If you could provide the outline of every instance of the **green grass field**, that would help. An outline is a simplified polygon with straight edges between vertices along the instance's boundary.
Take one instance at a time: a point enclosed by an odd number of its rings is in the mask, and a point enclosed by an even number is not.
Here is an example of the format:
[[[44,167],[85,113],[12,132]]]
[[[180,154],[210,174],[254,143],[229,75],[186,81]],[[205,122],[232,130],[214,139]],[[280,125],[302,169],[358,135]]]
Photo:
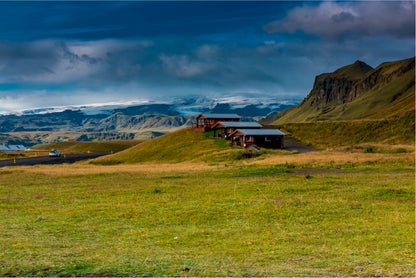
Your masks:
[[[146,168],[140,165],[99,166],[88,164],[66,165],[64,173],[57,172],[58,166],[47,166],[0,168],[0,276],[78,276],[82,275],[109,276],[414,276],[415,218],[415,183],[413,154],[394,154],[399,161],[376,164],[370,161],[353,166],[350,162],[334,164],[329,162],[320,166],[344,172],[324,172],[314,175],[294,171],[302,164],[247,164],[243,162],[230,166],[195,167],[166,169],[164,165]],[[80,168],[90,169],[90,173],[70,172]],[[371,154],[378,157],[389,154]]]

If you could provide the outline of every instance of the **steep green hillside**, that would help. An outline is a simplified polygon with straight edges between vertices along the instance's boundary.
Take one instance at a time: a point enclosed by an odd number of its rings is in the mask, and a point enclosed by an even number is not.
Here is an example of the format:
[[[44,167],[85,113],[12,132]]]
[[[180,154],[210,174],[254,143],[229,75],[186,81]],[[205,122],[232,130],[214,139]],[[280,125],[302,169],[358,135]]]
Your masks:
[[[322,74],[316,78],[313,88],[306,98],[296,107],[283,111],[272,117],[261,120],[261,124],[276,124],[313,121],[322,121],[329,120],[336,121],[360,119],[378,119],[389,118],[395,115],[401,115],[410,109],[414,106],[415,78],[415,58],[408,59],[394,62],[384,63],[373,69],[363,63],[358,61],[351,65],[342,68],[330,74]]]
[[[105,153],[118,152],[127,149],[138,144],[144,142],[140,140],[119,140],[117,141],[104,141],[94,142],[72,141],[60,142],[54,143],[36,148],[34,149],[41,151],[43,150],[48,151],[53,148],[57,149],[62,153],[84,153],[88,152],[97,153],[107,152]]]
[[[173,163],[185,161],[198,160],[202,160],[212,156],[221,155],[217,153],[227,154],[236,149],[230,146],[229,145],[229,141],[214,139],[211,137],[209,133],[193,132],[191,128],[185,128],[145,142],[133,148],[117,154],[107,157],[100,158],[93,161],[94,164],[113,164],[126,163],[149,162],[173,162]]]
[[[387,120],[366,120],[344,121],[328,121],[316,122],[294,123],[287,123],[275,126],[291,137],[304,143],[309,144],[317,148],[336,148],[346,146],[354,146],[360,144],[388,144],[392,145],[399,144],[406,144],[413,145],[415,141],[415,110],[404,113],[401,117],[397,117]]]

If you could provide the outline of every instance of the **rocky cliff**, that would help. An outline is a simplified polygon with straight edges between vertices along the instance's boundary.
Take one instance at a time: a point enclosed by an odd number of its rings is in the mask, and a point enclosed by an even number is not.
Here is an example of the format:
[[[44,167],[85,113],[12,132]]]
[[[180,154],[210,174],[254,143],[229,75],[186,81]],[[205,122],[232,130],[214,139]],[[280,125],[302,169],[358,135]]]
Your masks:
[[[350,65],[341,68],[331,73],[322,74],[316,77],[312,89],[305,99],[297,106],[281,112],[275,116],[261,120],[262,124],[274,124],[294,122],[333,120],[374,119],[396,116],[410,110],[414,105],[415,81],[415,58],[391,62],[383,63],[374,69],[364,62],[358,61]]]

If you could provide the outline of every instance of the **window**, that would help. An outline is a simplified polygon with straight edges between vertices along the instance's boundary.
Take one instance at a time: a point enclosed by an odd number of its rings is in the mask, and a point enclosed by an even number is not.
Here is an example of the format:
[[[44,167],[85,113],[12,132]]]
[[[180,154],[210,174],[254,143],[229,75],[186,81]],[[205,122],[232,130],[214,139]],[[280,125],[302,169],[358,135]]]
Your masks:
[[[247,136],[246,138],[247,140],[245,141],[251,141],[252,139],[252,137],[251,136]]]
[[[271,142],[271,137],[265,136],[265,142]]]

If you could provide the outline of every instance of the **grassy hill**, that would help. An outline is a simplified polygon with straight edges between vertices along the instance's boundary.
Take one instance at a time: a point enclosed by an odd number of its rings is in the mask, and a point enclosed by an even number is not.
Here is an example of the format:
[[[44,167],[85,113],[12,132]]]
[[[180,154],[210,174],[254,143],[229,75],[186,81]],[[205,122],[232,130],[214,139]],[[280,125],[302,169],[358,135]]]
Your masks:
[[[387,120],[368,120],[346,121],[299,123],[289,123],[276,126],[292,138],[303,143],[322,149],[364,144],[383,144],[392,145],[401,144],[410,145],[414,144],[415,124],[415,117],[414,110],[405,113],[400,117]],[[164,163],[175,163],[187,161],[203,161],[208,162],[231,161],[241,158],[244,151],[239,148],[231,147],[229,141],[213,139],[211,133],[193,132],[191,128],[186,128],[145,142],[137,146],[113,155],[95,159],[91,163],[99,165],[127,164],[147,162]]]
[[[301,122],[316,121],[338,121],[362,119],[379,119],[390,118],[397,115],[402,116],[414,106],[415,100],[415,58],[408,59],[394,62],[384,63],[373,69],[363,63],[358,61],[351,65],[342,68],[332,73],[322,74],[316,78],[313,88],[306,98],[297,106],[281,112],[272,117],[261,120],[260,123],[265,124],[277,124]]]
[[[356,149],[361,144],[368,144],[366,145],[376,144],[399,145],[399,144],[414,145],[415,139],[415,110],[405,112],[401,117],[396,117],[391,119],[373,120],[337,121],[308,122],[300,123],[286,123],[275,126],[294,139],[317,148],[325,149],[328,148],[337,148],[347,146],[352,146]]]
[[[240,152],[241,150],[230,146],[229,141],[213,139],[211,133],[193,132],[191,128],[185,128],[145,142],[133,148],[108,157],[99,158],[93,161],[94,164],[110,164],[129,163],[148,162],[173,163],[185,161],[200,160],[212,160],[224,158],[230,155],[234,152]]]
[[[99,141],[91,142],[77,141],[73,141],[59,142],[50,144],[35,148],[34,150],[39,151],[48,151],[54,148],[58,150],[62,153],[84,153],[88,152],[97,153],[101,153],[105,152],[107,153],[118,152],[129,148],[143,142],[142,140],[119,140],[115,141]]]

